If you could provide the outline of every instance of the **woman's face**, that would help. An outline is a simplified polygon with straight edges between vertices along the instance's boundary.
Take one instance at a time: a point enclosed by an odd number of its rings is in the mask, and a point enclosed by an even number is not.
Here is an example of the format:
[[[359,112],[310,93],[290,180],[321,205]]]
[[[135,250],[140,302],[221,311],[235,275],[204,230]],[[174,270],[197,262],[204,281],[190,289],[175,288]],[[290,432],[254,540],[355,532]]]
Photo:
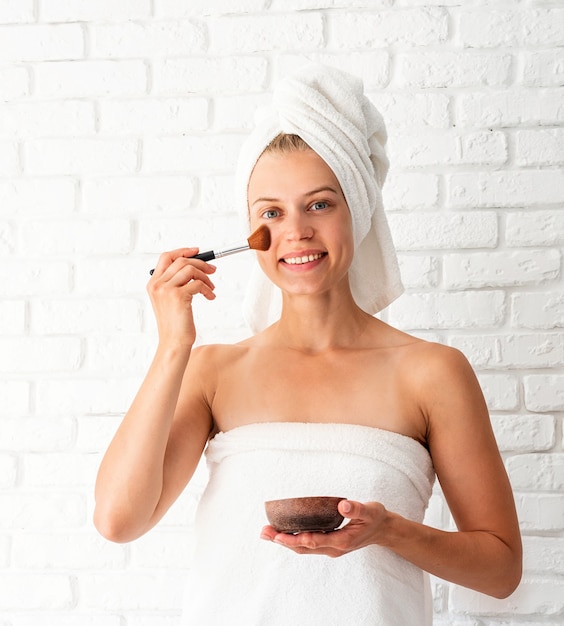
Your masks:
[[[265,223],[271,231],[271,246],[268,251],[257,253],[260,265],[269,278],[284,291],[305,294],[326,290],[348,280],[348,272],[354,252],[351,218],[349,210],[337,178],[327,164],[312,150],[285,153],[265,153],[259,159],[251,175],[248,188],[249,212],[252,231]]]

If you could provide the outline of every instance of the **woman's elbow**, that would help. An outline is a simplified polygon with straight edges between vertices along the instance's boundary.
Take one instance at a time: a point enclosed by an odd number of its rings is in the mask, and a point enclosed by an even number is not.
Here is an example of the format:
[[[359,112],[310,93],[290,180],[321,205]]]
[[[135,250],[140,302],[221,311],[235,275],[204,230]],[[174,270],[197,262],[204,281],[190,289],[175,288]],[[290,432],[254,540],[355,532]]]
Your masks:
[[[520,551],[515,554],[497,575],[494,587],[488,594],[498,599],[504,599],[510,596],[518,587],[520,583],[522,575],[522,555]]]
[[[109,541],[116,543],[127,543],[141,536],[142,532],[137,532],[127,524],[122,521],[118,516],[109,512],[104,512],[96,506],[93,517],[93,523],[100,535]]]

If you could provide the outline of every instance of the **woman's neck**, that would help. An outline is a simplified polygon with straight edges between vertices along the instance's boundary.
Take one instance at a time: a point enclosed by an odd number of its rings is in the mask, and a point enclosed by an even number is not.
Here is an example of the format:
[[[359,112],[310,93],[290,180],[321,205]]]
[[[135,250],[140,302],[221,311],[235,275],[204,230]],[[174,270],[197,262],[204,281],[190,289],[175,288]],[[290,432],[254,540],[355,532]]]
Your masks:
[[[359,308],[349,292],[337,296],[333,293],[314,296],[284,296],[281,318],[272,328],[272,340],[282,346],[314,353],[332,349],[359,346],[359,339],[368,324],[375,319]]]

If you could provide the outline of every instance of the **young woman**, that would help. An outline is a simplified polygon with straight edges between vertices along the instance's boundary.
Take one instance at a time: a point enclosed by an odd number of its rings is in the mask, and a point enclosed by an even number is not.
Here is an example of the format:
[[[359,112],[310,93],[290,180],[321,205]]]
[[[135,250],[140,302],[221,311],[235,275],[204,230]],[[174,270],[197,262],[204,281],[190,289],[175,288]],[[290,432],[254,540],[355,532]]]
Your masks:
[[[239,344],[193,347],[196,336],[192,310],[198,296],[214,300],[213,265],[190,258],[198,249],[180,249],[161,255],[148,287],[158,324],[159,342],[153,363],[101,464],[96,487],[95,524],[110,541],[132,541],[153,527],[182,492],[205,450],[211,474],[197,516],[198,541],[186,596],[183,624],[235,624],[275,626],[279,624],[427,624],[432,621],[427,573],[502,599],[516,589],[521,573],[521,543],[511,489],[493,435],[485,402],[471,367],[459,351],[410,336],[372,316],[399,293],[397,271],[379,195],[387,164],[382,148],[386,134],[356,79],[328,68],[313,67],[282,83],[275,95],[274,117],[260,123],[239,171],[251,230],[267,224],[271,234],[271,248],[257,254],[263,278],[256,278],[251,316],[255,328],[263,328],[274,309],[271,284],[281,299],[278,320]],[[347,498],[338,505],[348,524],[332,533],[281,534],[265,524],[264,500],[302,495],[332,495]],[[448,533],[422,524],[436,473],[457,529]]]

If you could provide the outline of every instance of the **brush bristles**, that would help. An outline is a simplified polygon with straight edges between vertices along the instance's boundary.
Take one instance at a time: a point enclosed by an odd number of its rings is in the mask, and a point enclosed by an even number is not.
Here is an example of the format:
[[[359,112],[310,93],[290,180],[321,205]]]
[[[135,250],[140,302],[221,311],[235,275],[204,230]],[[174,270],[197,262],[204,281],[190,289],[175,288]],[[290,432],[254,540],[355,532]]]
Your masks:
[[[271,243],[271,239],[270,232],[267,226],[263,225],[253,232],[248,239],[249,247],[254,250],[265,251],[269,249]]]

